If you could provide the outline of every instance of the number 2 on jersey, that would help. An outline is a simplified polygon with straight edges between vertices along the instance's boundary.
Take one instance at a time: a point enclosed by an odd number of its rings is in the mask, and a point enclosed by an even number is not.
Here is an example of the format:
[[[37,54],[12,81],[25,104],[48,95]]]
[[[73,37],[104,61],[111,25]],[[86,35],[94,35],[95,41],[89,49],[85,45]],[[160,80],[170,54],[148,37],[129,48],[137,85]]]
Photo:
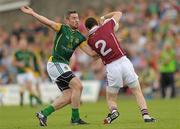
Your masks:
[[[103,40],[99,40],[95,43],[95,47],[98,48],[99,48],[99,44],[102,44],[100,51],[100,53],[104,56],[105,56],[110,52],[113,50],[110,48],[106,50],[105,51],[106,46],[106,42]]]

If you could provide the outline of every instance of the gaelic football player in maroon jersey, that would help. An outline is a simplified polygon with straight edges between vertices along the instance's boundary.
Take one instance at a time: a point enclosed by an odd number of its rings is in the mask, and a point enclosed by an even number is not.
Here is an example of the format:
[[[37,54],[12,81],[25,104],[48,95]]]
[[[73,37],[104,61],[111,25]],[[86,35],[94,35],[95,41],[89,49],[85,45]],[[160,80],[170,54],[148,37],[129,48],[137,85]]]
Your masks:
[[[112,12],[100,18],[104,22],[100,25],[99,25],[96,19],[91,17],[89,18],[85,21],[85,25],[89,32],[87,43],[100,57],[102,60],[106,68],[107,83],[106,94],[108,107],[110,111],[108,115],[104,120],[104,124],[109,124],[120,115],[119,114],[117,107],[117,99],[119,88],[124,86],[122,85],[127,85],[135,96],[137,101],[137,103],[141,111],[144,122],[155,122],[155,119],[149,116],[149,115],[146,102],[142,93],[138,79],[138,77],[134,70],[133,66],[129,59],[127,58],[125,53],[117,39],[115,35],[114,30],[117,29],[118,24],[123,13],[119,12]]]

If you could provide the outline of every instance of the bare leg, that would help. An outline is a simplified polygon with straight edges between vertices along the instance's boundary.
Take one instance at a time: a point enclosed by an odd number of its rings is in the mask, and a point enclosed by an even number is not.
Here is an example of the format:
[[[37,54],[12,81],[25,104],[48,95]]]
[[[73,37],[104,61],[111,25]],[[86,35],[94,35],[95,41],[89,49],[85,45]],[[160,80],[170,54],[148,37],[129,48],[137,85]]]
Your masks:
[[[71,123],[74,124],[85,124],[87,123],[80,119],[79,113],[80,99],[82,91],[82,85],[79,79],[75,77],[70,80],[69,85],[70,89],[66,89],[63,91],[63,95],[59,97],[50,105],[46,108],[40,112],[39,112],[35,115],[38,117],[41,126],[45,126],[47,125],[46,122],[48,116],[56,110],[62,108],[68,104],[72,103],[71,104],[72,108],[72,112]]]
[[[112,112],[112,110],[117,109],[117,102],[118,92],[116,93],[111,92],[107,90],[106,94],[106,98],[108,106],[110,112]]]
[[[119,88],[113,87],[106,87],[106,98],[108,106],[110,112],[106,118],[104,120],[104,124],[109,124],[119,116],[119,113],[117,109],[117,100]]]
[[[137,103],[140,109],[147,109],[147,105],[144,97],[139,84],[138,82],[137,85],[138,86],[131,88],[132,93],[135,95]]]
[[[134,82],[129,85],[130,88],[131,86],[132,93],[135,95],[137,103],[141,111],[142,116],[145,122],[155,122],[155,119],[150,117],[148,111],[146,102],[140,87],[140,85],[138,81],[138,80]]]
[[[70,85],[69,85],[72,90],[71,101],[72,108],[79,108],[80,104],[80,99],[83,87],[80,81],[77,77],[75,77],[70,81]]]
[[[50,114],[51,114],[55,111],[62,108],[71,102],[71,89],[67,89],[63,91],[63,95],[58,97],[59,98],[56,98],[52,104],[48,106],[40,112],[37,113],[38,118],[40,119],[46,119]],[[43,126],[46,125],[46,120],[42,123]],[[42,118],[41,118],[41,114],[43,114],[46,118]]]
[[[70,85],[69,85],[72,91],[71,100],[72,114],[71,119],[71,123],[76,125],[77,124],[87,124],[86,122],[80,119],[79,111],[80,101],[81,95],[83,88],[83,87],[80,80],[76,77],[75,77],[70,81]]]
[[[63,91],[63,95],[58,97],[59,98],[56,98],[52,104],[52,106],[53,106],[55,110],[61,109],[62,108],[68,104],[72,103],[71,102],[71,96],[72,90],[70,89],[65,90]]]

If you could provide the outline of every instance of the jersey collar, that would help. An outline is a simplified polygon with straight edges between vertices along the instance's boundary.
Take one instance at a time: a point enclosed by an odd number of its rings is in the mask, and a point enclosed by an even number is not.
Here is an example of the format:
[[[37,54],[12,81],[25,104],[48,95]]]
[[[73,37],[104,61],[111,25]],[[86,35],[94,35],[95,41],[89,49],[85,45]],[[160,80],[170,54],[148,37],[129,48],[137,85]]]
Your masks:
[[[95,25],[97,26],[95,26],[90,30],[89,31],[89,35],[90,35],[96,31],[99,27],[100,26]]]

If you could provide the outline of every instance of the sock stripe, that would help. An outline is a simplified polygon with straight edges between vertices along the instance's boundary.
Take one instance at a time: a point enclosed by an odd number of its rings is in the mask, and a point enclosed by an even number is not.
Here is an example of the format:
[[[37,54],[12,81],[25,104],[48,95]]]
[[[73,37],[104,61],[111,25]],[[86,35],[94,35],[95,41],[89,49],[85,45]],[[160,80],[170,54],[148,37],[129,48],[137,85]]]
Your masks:
[[[142,109],[141,112],[142,116],[147,115],[149,114],[147,109]]]
[[[114,112],[112,111],[117,110],[117,107],[113,106],[110,108],[110,112]]]

